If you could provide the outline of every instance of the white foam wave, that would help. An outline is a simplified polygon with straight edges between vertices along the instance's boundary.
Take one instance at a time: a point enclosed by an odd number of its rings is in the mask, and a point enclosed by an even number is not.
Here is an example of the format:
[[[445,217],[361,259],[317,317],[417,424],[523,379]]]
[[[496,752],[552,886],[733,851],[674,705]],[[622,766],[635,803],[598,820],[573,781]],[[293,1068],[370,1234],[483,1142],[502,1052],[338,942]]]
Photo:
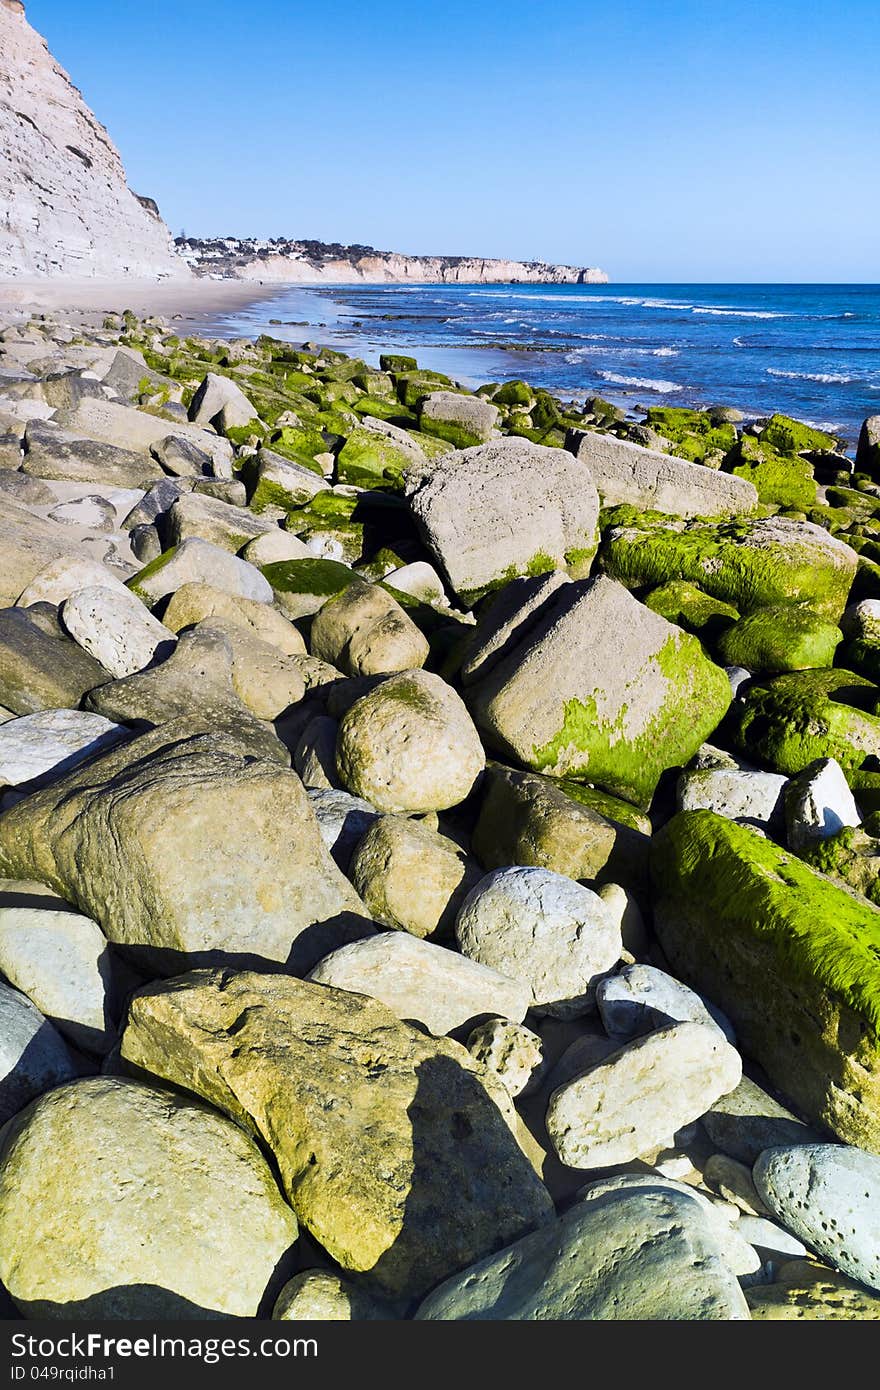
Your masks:
[[[801,380],[824,384],[853,384],[857,382],[858,378],[843,374],[835,373],[817,373],[790,371],[770,367],[765,370],[772,377],[794,380]]]
[[[661,394],[667,394],[679,392],[684,388],[674,382],[644,378],[629,377],[606,371],[601,371],[597,374],[604,380],[612,384],[635,387]]]
[[[695,314],[767,320],[791,317],[791,315],[779,312],[746,310],[742,309],[701,306],[691,306]]]

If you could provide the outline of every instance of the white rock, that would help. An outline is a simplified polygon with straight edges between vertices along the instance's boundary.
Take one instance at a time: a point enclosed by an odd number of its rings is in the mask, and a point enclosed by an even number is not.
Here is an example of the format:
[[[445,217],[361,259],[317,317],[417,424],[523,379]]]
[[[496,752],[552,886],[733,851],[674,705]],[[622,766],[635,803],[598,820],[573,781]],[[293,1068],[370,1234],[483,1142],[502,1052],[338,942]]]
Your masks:
[[[466,1045],[469,1051],[477,1060],[486,1064],[496,1073],[511,1096],[525,1096],[536,1089],[548,1068],[544,1057],[542,1039],[523,1025],[505,1019],[495,1018],[482,1023],[469,1035]]]
[[[111,980],[112,964],[106,940],[94,920],[76,913],[44,909],[4,907],[0,909],[0,970],[60,1031],[78,1046],[100,1054],[107,1053],[115,1038],[114,1019],[116,1000]]]
[[[567,877],[542,868],[514,866],[487,875],[466,898],[456,920],[456,936],[463,954],[527,984],[531,992],[532,1007],[559,1017],[573,1017],[586,1011],[591,1003],[593,981],[619,961],[622,945],[619,921],[596,893]]]
[[[9,720],[0,726],[0,784],[15,786],[27,783],[55,768],[65,772],[88,757],[106,750],[127,736],[127,730],[100,715],[74,710],[59,709],[44,711]]]
[[[444,1035],[490,1014],[521,1022],[529,1005],[529,989],[522,983],[448,950],[403,932],[390,931],[344,946],[324,958],[310,973],[307,979],[382,1000],[400,1019],[418,1021],[436,1035]]]
[[[558,1088],[551,1096],[546,1119],[547,1132],[562,1163],[575,1168],[598,1168],[631,1161],[668,1143],[676,1131],[705,1113],[718,1098],[735,1087],[742,1075],[741,1058],[717,1031],[700,1023],[682,1022],[658,1030],[630,1044],[573,1081]]]
[[[657,967],[636,963],[625,967],[617,974],[601,981],[597,989],[597,1004],[602,1021],[610,1037],[622,1039],[635,1037],[675,1022],[695,1021],[717,1031],[729,1042],[735,1042],[732,1026],[722,1013],[713,1006],[711,1011],[701,997],[681,982]]]
[[[766,1259],[781,1260],[806,1257],[809,1253],[803,1243],[776,1223],[761,1217],[745,1214],[737,1222],[737,1228],[742,1237]]]
[[[785,794],[785,809],[789,847],[796,853],[821,840],[829,838],[845,827],[857,827],[862,823],[857,806],[842,769],[836,760],[829,758],[817,760],[791,779]]]
[[[784,790],[788,780],[780,774],[716,768],[684,772],[679,780],[677,791],[678,809],[684,811],[707,809],[730,819],[750,821],[765,825],[781,817]]]
[[[830,1144],[807,1144],[794,1147],[781,1147],[763,1151],[754,1166],[753,1177],[761,1199],[784,1227],[841,1272],[875,1289],[880,1289],[880,1156],[849,1146]]]
[[[369,828],[379,817],[379,812],[368,802],[344,791],[331,788],[312,787],[306,784],[310,801],[325,845],[342,871],[347,872],[354,849]]]
[[[68,632],[83,649],[93,656],[117,679],[145,670],[156,658],[169,655],[176,644],[177,637],[152,615],[140,599],[127,589],[117,590],[93,587],[76,591],[65,601],[62,611],[62,621]]]
[[[392,571],[386,577],[386,581],[390,587],[430,605],[448,605],[442,580],[433,567],[425,561],[417,561]]]
[[[214,587],[232,595],[271,605],[274,594],[269,583],[256,567],[208,541],[195,537],[186,538],[161,564],[153,562],[133,576],[130,586],[150,606],[166,595],[174,593],[186,583],[196,582]]]
[[[871,640],[880,640],[880,599],[865,599],[846,608],[839,625],[846,638],[861,638]]]
[[[28,607],[41,601],[60,606],[72,593],[84,588],[101,587],[117,590],[125,590],[125,584],[105,566],[96,561],[70,556],[61,556],[41,569],[16,601],[18,606]]]

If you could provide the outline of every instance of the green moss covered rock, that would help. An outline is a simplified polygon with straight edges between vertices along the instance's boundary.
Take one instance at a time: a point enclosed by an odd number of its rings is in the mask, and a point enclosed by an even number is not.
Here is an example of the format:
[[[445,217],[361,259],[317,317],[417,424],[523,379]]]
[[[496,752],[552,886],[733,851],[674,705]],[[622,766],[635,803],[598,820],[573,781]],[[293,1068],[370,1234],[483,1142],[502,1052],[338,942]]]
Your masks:
[[[730,626],[718,639],[716,648],[719,658],[727,665],[741,666],[753,674],[772,674],[829,667],[833,664],[836,648],[843,638],[840,629],[800,605],[778,605],[757,610]]]
[[[347,565],[333,560],[316,558],[274,563],[262,567],[262,573],[271,586],[277,603],[283,613],[292,620],[317,612],[327,599],[342,592],[356,577]]]
[[[732,474],[745,478],[755,486],[760,501],[781,508],[807,510],[815,505],[817,498],[817,488],[811,463],[795,454],[782,454],[763,438],[759,439],[745,435],[732,453]]]
[[[339,481],[361,487],[398,490],[402,488],[406,469],[412,464],[413,454],[401,448],[391,440],[371,430],[356,428],[350,433],[337,457],[337,474]]]
[[[880,718],[876,713],[880,689],[867,679],[845,670],[812,670],[781,675],[764,683],[751,685],[731,716],[731,734],[737,747],[750,758],[757,758],[776,770],[792,776],[819,758],[836,758],[852,783],[851,774],[867,765],[870,770],[880,753]]]
[[[768,444],[779,453],[791,455],[806,452],[834,451],[838,445],[837,439],[831,434],[781,414],[774,414],[762,430],[759,437],[762,442]]]
[[[725,455],[736,445],[737,437],[734,425],[729,423],[716,424],[709,412],[672,407],[652,407],[648,410],[647,421],[649,426],[674,444],[671,452],[676,456],[701,464],[707,455],[717,453]]]
[[[739,619],[740,614],[734,606],[706,594],[694,584],[684,580],[676,580],[651,591],[644,600],[645,605],[671,622],[710,641],[723,632]]]
[[[655,896],[655,929],[675,973],[722,1008],[733,1021],[741,1045],[810,1122],[825,1125],[842,1140],[874,1152],[880,1151],[880,910],[829,881],[788,852],[750,830],[705,810],[678,814],[653,840],[651,862]]]
[[[836,623],[847,603],[859,558],[849,546],[810,523],[775,517],[710,524],[700,521],[686,523],[650,514],[628,520],[632,510],[619,508],[607,519],[612,523],[604,535],[601,557],[606,572],[633,588],[664,585],[673,580],[688,580],[706,593],[736,607],[742,613],[781,603],[805,602],[820,616]],[[613,524],[623,512],[628,524]]]

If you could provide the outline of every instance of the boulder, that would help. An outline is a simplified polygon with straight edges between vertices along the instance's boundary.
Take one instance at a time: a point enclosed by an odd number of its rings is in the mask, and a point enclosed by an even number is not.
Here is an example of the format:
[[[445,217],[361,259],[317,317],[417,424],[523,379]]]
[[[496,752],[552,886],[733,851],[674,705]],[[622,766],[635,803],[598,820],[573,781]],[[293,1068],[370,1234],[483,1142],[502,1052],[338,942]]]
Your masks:
[[[0,1123],[4,1123],[35,1098],[76,1076],[78,1069],[63,1039],[53,1026],[24,994],[0,981]]]
[[[109,674],[97,660],[68,638],[49,636],[23,608],[0,609],[0,704],[17,714],[27,715],[46,710],[78,707],[85,693],[109,680]]]
[[[171,426],[168,419],[127,406],[104,400],[89,398],[80,402],[74,410],[56,410],[55,421],[64,428],[91,439],[119,446],[148,455],[151,448],[172,434],[185,438],[201,449],[222,466],[232,459],[232,447],[227,440],[214,433],[191,424],[176,422]],[[149,457],[147,463],[157,468]]]
[[[173,477],[190,478],[199,478],[213,475],[213,462],[211,454],[190,440],[174,434],[169,435],[151,446],[151,454],[161,465],[165,472]]]
[[[552,1092],[546,1118],[547,1132],[560,1161],[574,1168],[599,1168],[629,1162],[670,1143],[674,1133],[700,1117],[721,1096],[734,1089],[742,1077],[741,1058],[717,1030],[691,1020],[660,1028],[628,1045]]]
[[[590,1010],[594,1000],[596,978],[616,965],[623,949],[619,922],[595,892],[563,876],[543,868],[515,866],[492,872],[472,889],[459,909],[454,932],[463,955],[528,985],[533,1010],[558,1017],[573,1018]]]
[[[880,909],[842,888],[757,833],[704,810],[676,815],[653,840],[652,868],[655,890],[655,928],[670,965],[683,980],[718,1004],[731,1019],[742,1046],[810,1123],[826,1126],[844,1140],[880,1153],[880,963]]]
[[[543,1053],[543,1042],[540,1036],[521,1024],[502,1018],[492,1018],[478,1025],[468,1036],[466,1046],[471,1055],[494,1072],[512,1097],[528,1095],[540,1084],[548,1065]]]
[[[345,1321],[387,1320],[392,1316],[381,1302],[335,1272],[324,1269],[311,1269],[302,1271],[284,1285],[277,1299],[272,1315],[273,1320],[302,1321]]]
[[[797,854],[808,846],[834,836],[845,827],[856,827],[862,824],[856,803],[840,765],[833,759],[820,759],[808,766],[788,783],[785,796],[785,809],[788,845]]]
[[[276,763],[254,758],[246,737],[227,733],[206,734],[183,719],[136,738],[11,807],[0,819],[0,869],[8,877],[43,881],[99,924],[106,936],[152,970],[173,974],[194,963],[279,962],[294,970],[307,970],[331,948],[371,931],[359,900],[326,851],[309,800],[296,774]]]
[[[226,501],[197,492],[184,492],[173,503],[167,515],[166,524],[167,542],[172,548],[195,536],[234,554],[250,541],[275,528],[273,523],[261,520],[243,506],[231,505]]]
[[[151,606],[167,595],[173,594],[185,584],[195,582],[221,590],[231,595],[267,604],[272,603],[272,587],[255,567],[207,541],[193,536],[152,561],[131,578],[129,586],[144,602]]]
[[[587,574],[598,544],[598,496],[586,472],[563,450],[537,445],[527,440],[510,438],[432,460],[429,468],[410,475],[407,489],[410,506],[423,540],[457,596],[468,605],[519,575],[532,575],[567,567],[577,576]]]
[[[736,1160],[751,1167],[763,1149],[783,1146],[819,1142],[818,1135],[753,1081],[745,1076],[735,1089],[717,1101],[701,1118],[701,1125],[713,1145]]]
[[[769,1285],[759,1284],[748,1288],[745,1293],[752,1320],[880,1320],[880,1297],[868,1291],[864,1286],[813,1260],[795,1259],[784,1263],[777,1271],[776,1282]]]
[[[513,579],[481,604],[476,626],[469,640],[460,674],[463,685],[468,686],[488,675],[500,660],[521,644],[529,632],[549,609],[557,590],[570,581],[565,573],[557,570],[542,574]]]
[[[257,638],[274,646],[287,655],[303,655],[306,650],[302,635],[289,621],[268,604],[232,594],[221,588],[198,582],[187,582],[173,593],[163,614],[163,624],[175,634],[206,619],[220,618],[235,621]]]
[[[240,697],[235,686],[233,648],[225,633],[205,623],[181,635],[171,655],[156,668],[110,682],[91,692],[85,701],[88,708],[116,722],[155,727],[184,717],[207,732],[247,729],[252,746],[259,747],[262,757],[289,765],[289,756],[268,723],[260,719]],[[298,672],[293,672],[294,690],[301,696],[303,684]]]
[[[105,559],[113,563],[115,575],[123,581],[131,570],[129,563],[120,559],[114,539],[106,534],[68,526],[40,517],[26,506],[21,505],[4,491],[0,528],[0,605],[35,602],[46,594],[30,597],[30,586],[39,574],[60,560],[66,565],[90,563],[111,582],[111,569],[99,562]],[[82,587],[81,581],[74,587]],[[90,562],[87,555],[94,556]]]
[[[880,753],[880,717],[874,711],[880,707],[880,688],[863,677],[843,669],[794,672],[749,685],[732,711],[729,730],[733,744],[749,757],[758,758],[782,774],[796,775],[820,759],[835,759],[848,777],[863,767],[873,768]]]
[[[485,765],[485,757],[475,728],[461,699],[439,676],[416,669],[393,675],[353,703],[341,719],[337,744],[337,770],[344,787],[384,811],[422,812],[449,808],[462,802],[473,789]]]
[[[880,480],[880,414],[875,414],[865,419],[861,427],[858,442],[856,456],[856,471],[867,474],[875,481]]]
[[[753,1170],[755,1184],[762,1200],[783,1226],[804,1241],[806,1245],[846,1275],[880,1291],[880,1157],[855,1148],[830,1143],[768,1149],[758,1157]]]
[[[748,1308],[735,1276],[726,1263],[708,1218],[695,1199],[678,1190],[659,1188],[606,1192],[592,1199],[588,1195],[558,1218],[438,1287],[421,1305],[415,1317],[422,1320],[525,1320],[529,1321],[594,1320],[748,1320]]]
[[[784,672],[830,667],[833,663],[836,649],[843,637],[839,628],[806,608],[790,603],[758,609],[735,622],[722,633],[716,645],[718,656],[724,664],[742,667],[751,674],[778,674]]]
[[[706,809],[730,819],[747,821],[765,827],[780,821],[783,813],[784,795],[787,779],[781,774],[722,767],[707,767],[687,771],[680,777],[677,788],[677,809],[688,811]]]
[[[50,709],[42,712],[17,718],[11,718],[0,726],[0,785],[19,786],[39,779],[43,782],[50,780],[50,773],[60,777],[79,764],[110,748],[128,736],[128,731],[99,715],[68,709]]]
[[[575,430],[568,432],[566,447],[587,469],[606,506],[629,504],[643,511],[656,511],[685,518],[730,516],[750,512],[758,504],[758,494],[753,484],[743,479],[620,439],[610,433]]]
[[[548,778],[490,763],[485,774],[481,807],[472,838],[472,851],[486,870],[517,864],[538,866],[578,880],[618,882],[641,891],[646,887],[651,823],[628,804],[600,792],[566,783],[566,790]],[[568,792],[589,796],[588,801],[575,800]]]
[[[65,554],[50,561],[37,572],[29,583],[16,598],[16,606],[28,608],[40,603],[48,603],[58,607],[72,594],[82,589],[98,587],[119,591],[125,589],[125,576],[111,571],[106,565],[83,556]]]
[[[12,986],[21,991],[60,1032],[81,1049],[104,1055],[115,1042],[115,1024],[122,1001],[120,982],[104,936],[95,922],[70,910],[54,910],[48,901],[46,907],[16,907],[0,905],[0,970]]]
[[[521,1023],[529,1006],[529,988],[520,980],[402,931],[385,932],[336,950],[319,962],[307,977],[315,982],[379,999],[399,1018],[422,1024],[434,1034],[443,1035],[472,1025],[487,1016],[496,1015]]]
[[[484,680],[468,689],[468,702],[477,724],[495,748],[535,770],[557,777],[581,778],[639,805],[648,805],[663,771],[685,764],[722,719],[732,696],[726,674],[707,659],[699,642],[641,604],[619,583],[602,576],[562,586],[536,626]]]
[[[166,656],[175,648],[175,635],[152,615],[139,598],[123,586],[119,589],[91,587],[78,590],[65,600],[62,611],[62,620],[66,630],[82,649],[94,658],[114,677],[120,678],[142,671],[156,660]]]
[[[379,812],[367,802],[339,789],[310,788],[308,794],[324,844],[341,870],[348,876],[350,863],[354,849],[379,817]]]
[[[373,918],[387,927],[429,939],[451,935],[456,915],[465,897],[481,878],[481,870],[456,842],[412,820],[386,815],[373,821],[356,847],[347,873]]]
[[[0,1160],[0,1275],[20,1311],[29,1319],[132,1319],[253,1318],[260,1310],[276,1270],[297,1238],[296,1218],[279,1193],[273,1174],[253,1139],[209,1106],[168,1091],[113,1077],[98,1077],[67,1085],[36,1102],[3,1132]]]
[[[327,486],[321,474],[308,466],[291,461],[269,450],[261,449],[250,473],[250,509],[255,514],[283,515],[298,507],[305,506],[318,494],[323,492]]]
[[[501,414],[496,406],[480,398],[442,390],[428,393],[419,401],[418,410],[419,429],[422,433],[444,440],[453,445],[456,450],[462,450],[485,443],[489,440]]]
[[[306,687],[297,659],[280,651],[277,647],[255,635],[252,630],[233,618],[211,618],[200,623],[184,636],[196,641],[220,639],[228,644],[232,659],[231,677],[234,692],[253,714],[266,721],[274,721],[303,698]]]
[[[224,430],[235,427],[246,427],[256,420],[258,413],[253,404],[237,384],[228,377],[208,372],[197,389],[189,406],[189,420],[196,425],[218,425],[218,417],[222,416]]]
[[[632,587],[665,585],[673,580],[687,580],[743,613],[778,604],[804,603],[817,615],[835,624],[846,606],[859,559],[853,548],[815,524],[778,515],[763,519],[737,521],[714,525],[641,518],[638,523],[613,526],[604,534],[602,560],[607,573]]]
[[[659,968],[647,964],[635,963],[624,967],[618,974],[608,976],[599,982],[596,992],[598,1010],[606,1031],[611,1038],[628,1039],[646,1034],[674,1023],[692,1021],[716,1031],[729,1042],[734,1043],[735,1039],[729,1024],[713,1006],[711,1010],[700,996]]]
[[[433,1038],[400,1021],[378,1001],[280,975],[205,972],[139,992],[132,1001],[121,1054],[129,1064],[200,1093],[248,1129],[257,1131],[276,1158],[283,1188],[300,1221],[343,1271],[362,1271],[362,1285],[393,1296],[418,1297],[449,1275],[552,1217],[552,1201],[509,1130],[512,1108],[490,1072],[474,1063],[465,1049],[450,1040]]]
[[[104,484],[125,488],[139,488],[162,475],[162,469],[156,461],[135,450],[109,442],[100,442],[80,436],[77,432],[66,430],[55,422],[30,420],[25,430],[25,456],[21,466],[26,475],[37,478]]]
[[[308,789],[338,789],[338,777],[336,771],[336,746],[338,735],[338,721],[330,716],[317,714],[311,717],[303,727],[293,747],[292,764]]]
[[[366,675],[415,669],[423,666],[429,652],[429,645],[423,634],[398,603],[382,588],[356,578],[345,590],[329,599],[315,616],[310,633],[311,654],[326,661],[350,676]]]
[[[270,564],[263,567],[262,574],[269,584],[278,608],[291,622],[318,612],[329,598],[340,593],[350,585],[356,576],[350,567],[332,559],[312,558]]]

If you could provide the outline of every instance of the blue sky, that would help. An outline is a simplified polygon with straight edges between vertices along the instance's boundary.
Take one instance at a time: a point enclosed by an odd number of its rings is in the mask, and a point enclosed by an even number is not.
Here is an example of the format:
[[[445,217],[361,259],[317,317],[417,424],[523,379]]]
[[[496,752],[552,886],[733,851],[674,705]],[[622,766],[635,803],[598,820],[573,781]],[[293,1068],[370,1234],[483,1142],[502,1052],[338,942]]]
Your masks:
[[[495,255],[604,266],[615,281],[877,281],[880,256],[880,104],[877,100],[880,9],[875,0],[761,0],[532,1],[423,3],[271,0],[151,0],[137,5],[111,0],[28,0],[27,13],[120,147],[133,189],[156,198],[174,234],[285,235],[363,243],[406,252]]]

